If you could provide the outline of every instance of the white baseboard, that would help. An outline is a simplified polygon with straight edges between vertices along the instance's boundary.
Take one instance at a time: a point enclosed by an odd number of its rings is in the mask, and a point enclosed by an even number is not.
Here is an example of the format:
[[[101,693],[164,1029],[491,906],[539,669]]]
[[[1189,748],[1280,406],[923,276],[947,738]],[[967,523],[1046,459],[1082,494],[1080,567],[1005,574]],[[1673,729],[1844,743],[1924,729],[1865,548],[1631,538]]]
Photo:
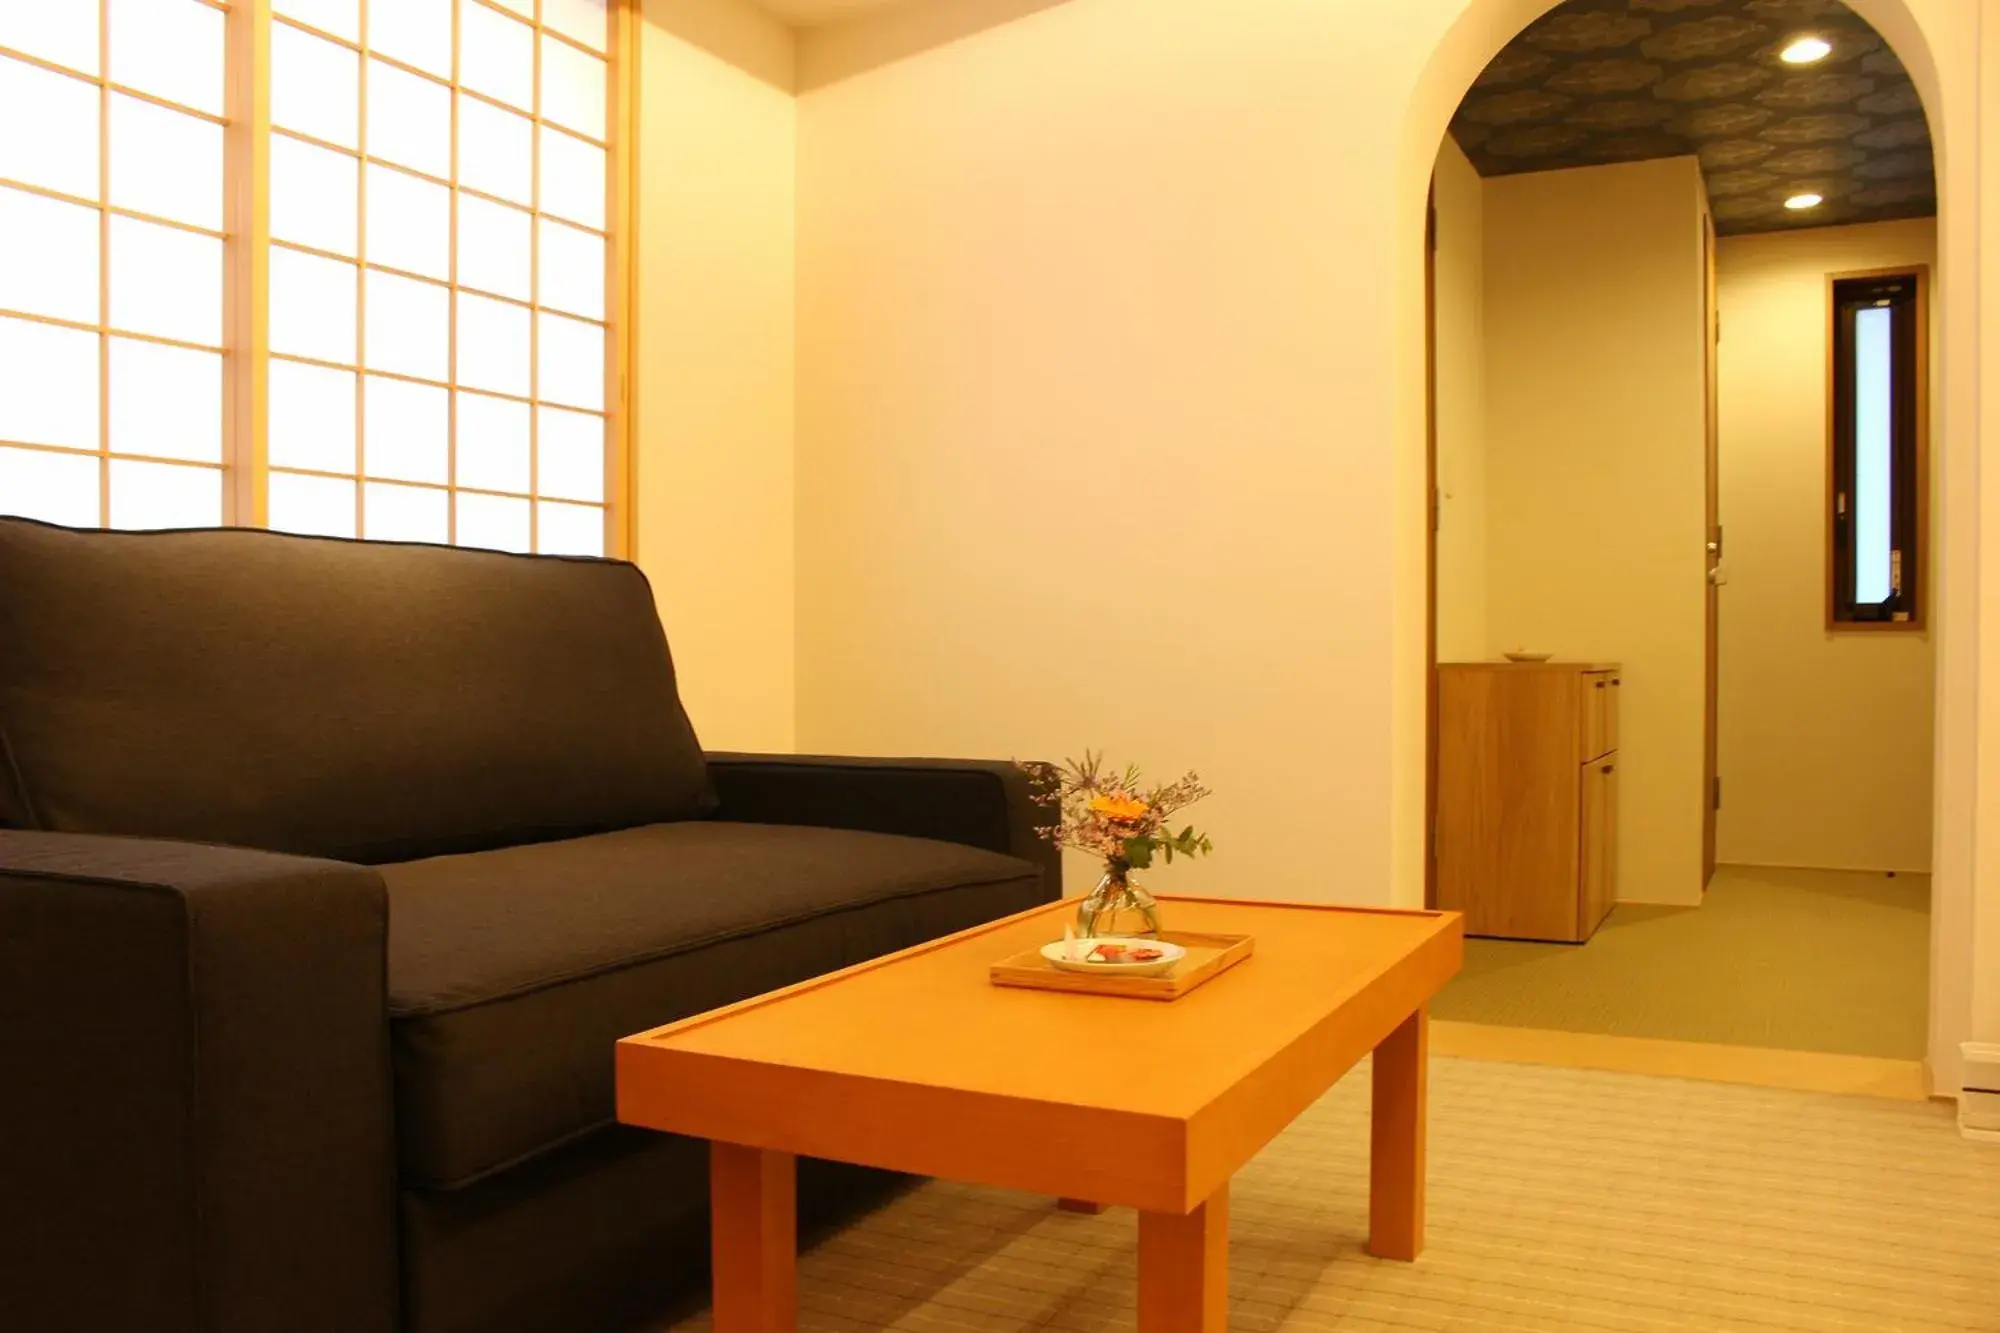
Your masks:
[[[1922,869],[1906,867],[1874,866],[1841,866],[1780,862],[1718,861],[1718,872],[1725,869],[1752,871],[1762,870],[1815,871],[1893,876],[1928,876],[1932,873],[1928,868]]]
[[[1960,1047],[1962,1058],[1962,1091],[1958,1099],[1958,1123],[1963,1136],[1974,1141],[2000,1143],[2000,1043],[1964,1042]]]

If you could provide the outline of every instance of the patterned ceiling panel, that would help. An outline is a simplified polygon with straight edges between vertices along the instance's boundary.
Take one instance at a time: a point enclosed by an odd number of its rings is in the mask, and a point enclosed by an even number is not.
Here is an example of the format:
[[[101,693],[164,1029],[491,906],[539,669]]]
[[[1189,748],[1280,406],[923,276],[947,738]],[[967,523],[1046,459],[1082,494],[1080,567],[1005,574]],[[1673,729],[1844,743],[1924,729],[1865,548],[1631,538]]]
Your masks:
[[[1936,209],[1930,136],[1919,98],[1904,68],[1875,31],[1838,0],[1567,0],[1521,33],[1492,60],[1460,106],[1450,131],[1481,174],[1489,176],[1693,154],[1699,156],[1719,233],[1727,234],[1931,215]],[[1832,54],[1813,64],[1793,67],[1778,59],[1783,47],[1806,34],[1828,41]],[[1787,211],[1784,200],[1806,192],[1824,197],[1817,209]]]

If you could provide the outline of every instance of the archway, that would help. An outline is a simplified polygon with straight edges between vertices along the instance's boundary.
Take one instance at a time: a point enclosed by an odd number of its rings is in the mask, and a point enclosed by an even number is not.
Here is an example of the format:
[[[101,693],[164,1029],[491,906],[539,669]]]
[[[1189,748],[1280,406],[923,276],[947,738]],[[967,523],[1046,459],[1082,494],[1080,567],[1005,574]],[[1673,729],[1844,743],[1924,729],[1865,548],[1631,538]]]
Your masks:
[[[1938,180],[1939,261],[1936,291],[1939,338],[1936,364],[1938,416],[1934,426],[1933,613],[1938,632],[1930,993],[1929,1065],[1935,1092],[1957,1092],[1960,1042],[1967,1034],[1973,1001],[1975,779],[1978,499],[1970,483],[1977,474],[1977,292],[1963,279],[1975,276],[1976,165],[1958,145],[1973,138],[1953,131],[1977,110],[1948,102],[1936,52],[1953,46],[1937,39],[1953,19],[1929,0],[1846,0],[1882,36],[1911,75],[1930,126]],[[1469,0],[1438,42],[1415,83],[1402,127],[1395,206],[1397,217],[1397,608],[1400,833],[1421,847],[1428,799],[1425,724],[1429,493],[1425,471],[1426,443],[1424,235],[1427,191],[1437,150],[1454,110],[1485,66],[1517,33],[1557,6],[1560,0]],[[1409,883],[1413,872],[1406,864],[1398,882]]]

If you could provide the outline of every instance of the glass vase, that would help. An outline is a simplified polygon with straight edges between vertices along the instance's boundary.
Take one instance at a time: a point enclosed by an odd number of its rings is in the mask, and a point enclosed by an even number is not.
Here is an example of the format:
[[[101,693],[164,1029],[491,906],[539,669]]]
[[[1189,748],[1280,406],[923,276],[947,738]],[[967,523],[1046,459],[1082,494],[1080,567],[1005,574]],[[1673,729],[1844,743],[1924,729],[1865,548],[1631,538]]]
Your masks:
[[[1145,889],[1129,880],[1129,866],[1111,864],[1097,885],[1078,907],[1077,932],[1082,937],[1125,937],[1154,938],[1160,933],[1158,903]]]

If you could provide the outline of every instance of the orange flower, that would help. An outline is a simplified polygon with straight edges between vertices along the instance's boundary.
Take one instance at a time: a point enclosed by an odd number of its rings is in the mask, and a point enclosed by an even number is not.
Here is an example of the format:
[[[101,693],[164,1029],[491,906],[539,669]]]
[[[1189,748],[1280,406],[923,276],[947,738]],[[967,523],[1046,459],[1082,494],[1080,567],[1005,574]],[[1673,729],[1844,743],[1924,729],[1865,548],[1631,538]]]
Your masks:
[[[1092,799],[1089,806],[1091,812],[1112,822],[1130,824],[1142,821],[1151,810],[1145,802],[1125,797],[1099,796]]]

